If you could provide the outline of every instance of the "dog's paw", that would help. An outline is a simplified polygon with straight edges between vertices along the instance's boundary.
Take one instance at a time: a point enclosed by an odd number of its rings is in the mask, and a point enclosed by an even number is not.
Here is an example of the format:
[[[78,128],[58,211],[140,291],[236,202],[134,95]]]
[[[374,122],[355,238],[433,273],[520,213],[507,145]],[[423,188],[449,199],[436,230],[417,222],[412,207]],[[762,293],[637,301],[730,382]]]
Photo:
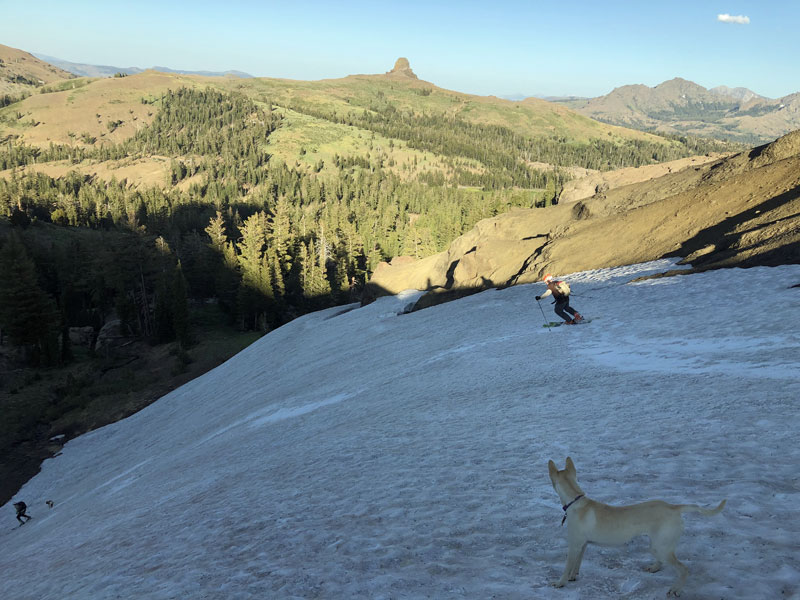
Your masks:
[[[671,587],[667,593],[667,598],[674,597],[676,598],[680,596],[681,592],[681,589],[672,588]]]
[[[566,581],[560,580],[557,581],[551,582],[551,586],[556,588],[560,588],[564,587]]]

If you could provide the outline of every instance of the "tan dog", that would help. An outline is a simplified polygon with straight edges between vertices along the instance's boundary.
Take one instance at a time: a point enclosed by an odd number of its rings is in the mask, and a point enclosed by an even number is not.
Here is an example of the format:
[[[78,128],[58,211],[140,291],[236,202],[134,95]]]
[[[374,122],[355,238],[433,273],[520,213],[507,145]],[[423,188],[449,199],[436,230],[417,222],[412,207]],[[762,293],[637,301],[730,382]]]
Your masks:
[[[577,578],[584,552],[588,543],[604,545],[621,545],[640,535],[647,534],[650,540],[650,550],[657,560],[646,569],[651,572],[659,571],[663,562],[671,564],[677,571],[677,578],[666,595],[679,596],[688,574],[688,568],[676,558],[674,551],[683,530],[682,512],[698,512],[706,516],[718,514],[725,506],[725,499],[714,509],[705,509],[695,505],[675,505],[657,500],[626,506],[611,506],[587,498],[578,484],[575,466],[568,456],[565,470],[559,471],[551,459],[548,464],[550,479],[563,505],[564,518],[568,523],[568,554],[564,573],[559,581],[554,583],[555,587],[563,587],[567,581],[573,581]]]

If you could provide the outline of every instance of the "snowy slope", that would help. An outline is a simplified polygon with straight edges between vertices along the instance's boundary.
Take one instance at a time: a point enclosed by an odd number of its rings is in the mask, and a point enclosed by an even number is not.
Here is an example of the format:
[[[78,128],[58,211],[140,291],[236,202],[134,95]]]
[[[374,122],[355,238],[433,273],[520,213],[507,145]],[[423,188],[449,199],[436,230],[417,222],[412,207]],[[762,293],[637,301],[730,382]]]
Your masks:
[[[727,270],[630,284],[635,275],[667,269],[664,262],[572,275],[573,307],[596,320],[587,326],[545,329],[534,296],[544,290],[539,284],[490,291],[411,314],[397,314],[413,297],[384,298],[364,308],[338,307],[303,317],[271,333],[213,371],[171,393],[130,418],[69,442],[13,499],[28,502],[33,521],[17,529],[11,502],[0,510],[5,527],[0,533],[1,597],[6,600],[84,599],[487,598],[517,599],[662,598],[674,572],[647,573],[641,568],[651,560],[643,537],[622,548],[588,547],[579,579],[560,590],[548,585],[560,577],[567,549],[561,507],[547,476],[547,460],[575,459],[580,483],[590,497],[617,505],[652,499],[713,505],[727,497],[724,513],[711,518],[688,513],[678,555],[691,569],[683,598],[797,598],[800,594],[800,437],[797,430],[800,393],[800,288],[800,266]],[[555,319],[550,304],[544,301],[547,320]]]

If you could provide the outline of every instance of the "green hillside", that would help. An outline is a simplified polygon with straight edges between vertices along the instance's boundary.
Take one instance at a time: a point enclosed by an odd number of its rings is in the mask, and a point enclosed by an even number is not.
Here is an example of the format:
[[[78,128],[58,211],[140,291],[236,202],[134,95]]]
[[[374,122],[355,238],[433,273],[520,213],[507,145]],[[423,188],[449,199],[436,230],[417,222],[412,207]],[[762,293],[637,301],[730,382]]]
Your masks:
[[[380,261],[404,254],[420,258],[438,251],[481,219],[518,206],[544,206],[555,201],[571,167],[603,170],[669,160],[721,147],[693,139],[671,139],[599,123],[560,106],[535,99],[519,103],[452,92],[420,80],[407,68],[382,75],[357,75],[338,80],[308,82],[268,79],[220,79],[152,72],[97,80],[78,79],[56,82],[0,110],[0,213],[19,221],[125,232],[164,239],[175,260],[183,264],[190,298],[217,298],[240,326],[264,329],[275,326],[303,311],[350,299]],[[236,282],[220,289],[218,280],[196,279],[186,267],[199,254],[214,254]],[[222,230],[214,241],[207,231],[212,225]]]

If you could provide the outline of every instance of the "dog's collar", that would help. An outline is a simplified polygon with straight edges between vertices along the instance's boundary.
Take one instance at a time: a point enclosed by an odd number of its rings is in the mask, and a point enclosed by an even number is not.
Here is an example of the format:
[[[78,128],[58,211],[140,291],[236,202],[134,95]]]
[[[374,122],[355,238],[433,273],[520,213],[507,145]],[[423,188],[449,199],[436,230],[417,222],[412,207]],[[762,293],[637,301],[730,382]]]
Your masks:
[[[568,508],[572,506],[573,504],[579,500],[584,497],[584,494],[580,494],[570,502],[562,507],[564,514],[561,524],[563,526],[564,522],[566,521]]]

